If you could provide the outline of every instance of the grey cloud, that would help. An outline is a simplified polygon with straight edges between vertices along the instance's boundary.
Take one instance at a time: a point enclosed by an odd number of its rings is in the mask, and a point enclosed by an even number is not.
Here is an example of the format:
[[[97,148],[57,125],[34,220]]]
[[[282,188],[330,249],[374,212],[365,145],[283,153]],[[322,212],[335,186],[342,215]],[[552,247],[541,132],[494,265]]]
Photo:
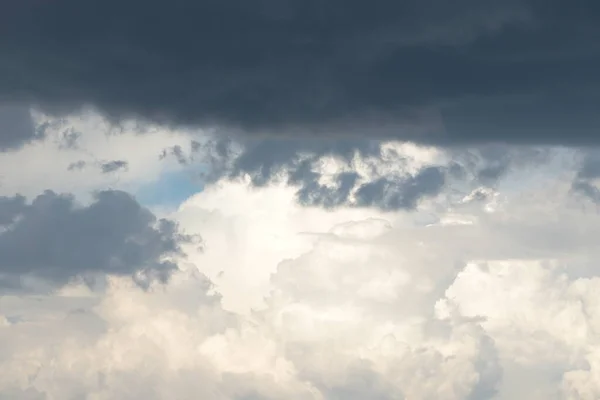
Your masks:
[[[341,173],[336,176],[336,187],[333,188],[322,185],[318,183],[319,174],[311,172],[310,177],[304,177],[302,180],[303,185],[297,192],[298,199],[301,204],[313,206],[322,206],[326,208],[333,208],[345,205],[349,202],[351,191],[356,185],[359,175],[355,173]]]
[[[244,176],[249,176],[252,184],[260,187],[281,179],[290,184],[298,187],[297,198],[302,205],[334,208],[343,206],[372,207],[386,210],[401,209],[414,209],[422,198],[434,196],[441,192],[446,182],[447,168],[435,166],[424,168],[412,177],[383,176],[375,181],[365,181],[359,173],[352,171],[339,173],[334,178],[334,185],[324,185],[320,183],[322,174],[313,166],[325,157],[333,156],[350,166],[354,156],[378,159],[382,156],[384,142],[369,140],[284,140],[271,139],[242,141],[239,152],[234,150],[235,142],[228,139],[218,139],[202,148],[207,153],[203,156],[209,160],[211,169],[206,177],[209,184],[223,177],[234,179]],[[406,161],[399,153],[393,162],[400,165]]]
[[[419,171],[416,175],[405,178],[389,178],[383,177],[371,182],[363,183],[358,182],[359,175],[352,172],[338,174],[336,178],[336,187],[331,187],[318,184],[319,174],[312,173],[311,178],[305,178],[301,187],[297,193],[299,202],[305,205],[333,208],[341,206],[369,207],[378,208],[383,210],[414,209],[421,199],[434,196],[440,193],[445,183],[445,170],[440,167],[428,167]],[[350,196],[355,189],[355,202]]]
[[[238,176],[243,173],[251,174],[254,184],[258,185],[265,184],[275,172],[283,167],[297,164],[300,160],[301,156],[309,154],[311,159],[315,160],[324,156],[336,156],[348,161],[357,153],[363,156],[376,156],[381,154],[381,142],[365,140],[281,140],[269,139],[271,140],[249,141],[244,142],[245,146],[243,153],[236,158],[233,165],[233,175]],[[227,141],[216,144],[218,156],[227,156],[232,153],[226,149]]]
[[[13,197],[0,197],[0,225],[8,225],[12,223],[16,218],[24,209],[26,206],[26,201],[25,197],[21,196],[15,196]]]
[[[364,399],[383,400],[393,400],[406,398],[398,390],[394,388],[379,375],[371,369],[369,365],[360,365],[364,363],[355,363],[359,365],[353,365],[349,368],[348,375],[343,383],[335,385],[327,385],[320,382],[318,377],[312,377],[317,384],[316,386],[321,390],[327,400],[360,400]]]
[[[124,160],[111,160],[113,161],[97,162],[95,164],[97,168],[99,168],[100,172],[104,174],[109,174],[121,170],[127,170],[129,163]],[[79,171],[84,169],[88,166],[88,162],[82,160],[70,163],[67,168],[68,171]]]
[[[0,393],[0,400],[11,400],[15,399],[26,400],[47,400],[47,396],[44,394],[39,392],[33,388],[30,387],[26,389],[20,389],[6,390]]]
[[[488,336],[482,335],[481,340],[481,346],[479,350],[480,355],[475,362],[475,368],[478,372],[479,378],[477,382],[466,400],[486,400],[493,399],[497,393],[503,377],[503,371],[500,364],[498,351],[493,340]]]
[[[196,152],[201,148],[202,144],[200,142],[193,140],[192,140],[190,144],[191,150],[192,152]]]
[[[51,1],[23,0],[0,4],[0,99],[32,102],[58,114],[91,104],[115,119],[134,116],[165,123],[222,127],[257,134],[322,137],[333,133],[373,138],[391,137],[445,145],[484,143],[598,144],[600,92],[599,5],[589,0],[560,1],[556,0],[457,0],[364,1],[352,0],[262,0],[254,3],[238,0],[206,1],[184,0],[106,0],[101,2],[72,0]]]
[[[596,152],[585,152],[583,160],[581,166],[576,176],[580,179],[594,179],[600,177],[600,155]]]
[[[179,233],[175,224],[167,220],[158,220],[151,212],[140,205],[128,193],[117,191],[105,191],[97,193],[93,203],[84,207],[77,206],[73,197],[48,191],[28,203],[21,197],[0,197],[0,286],[18,286],[21,277],[30,276],[44,280],[56,285],[61,285],[76,277],[110,274],[117,275],[132,275],[141,286],[155,279],[165,281],[177,267],[174,263],[163,260],[163,256],[178,253],[180,242],[189,238]]]
[[[39,136],[32,118],[29,107],[25,107],[18,104],[1,104],[1,93],[0,96],[0,151],[14,149],[19,147],[25,143],[34,139]]]
[[[445,178],[444,169],[440,167],[428,167],[423,169],[416,175],[403,180],[395,181],[385,178],[380,178],[379,180],[362,185],[358,190],[357,195],[359,206],[376,206],[380,208],[392,210],[397,209],[413,209],[421,198],[430,196],[434,196],[440,192],[444,186],[445,182]]]
[[[596,203],[600,203],[600,189],[593,184],[588,181],[580,179],[576,179],[572,184],[572,190],[576,193],[578,193],[586,197],[592,201]]]
[[[455,174],[461,175],[468,171],[473,174],[475,179],[483,185],[492,186],[514,169],[519,168],[523,168],[542,164],[548,161],[552,154],[552,148],[541,146],[510,146],[498,144],[493,145],[486,145],[474,146],[470,148],[450,149],[449,154],[455,161]]]
[[[581,195],[596,203],[600,203],[600,190],[593,181],[600,177],[600,155],[597,151],[591,150],[583,150],[581,155],[582,159],[571,186],[573,192]]]
[[[114,160],[112,161],[104,162],[100,164],[100,168],[102,173],[106,174],[129,168],[128,167],[128,162],[124,160]]]
[[[72,128],[68,128],[63,131],[60,136],[58,144],[59,148],[64,149],[78,149],[78,143],[80,139],[82,134],[76,131]]]
[[[176,145],[163,150],[159,157],[160,160],[166,159],[168,157],[174,157],[180,165],[187,165],[191,161],[188,156],[186,156],[183,149],[180,145]],[[191,153],[198,151],[199,142],[191,141]]]
[[[414,176],[400,177],[384,172],[378,173],[377,169],[386,166],[398,167],[408,163],[403,154],[391,154],[392,149],[383,149],[387,142],[372,140],[327,140],[311,139],[297,140],[275,139],[249,140],[218,138],[195,149],[190,153],[204,152],[200,158],[207,161],[210,166],[205,178],[208,184],[224,177],[232,180],[247,175],[254,186],[263,186],[278,180],[283,180],[290,184],[298,187],[297,197],[300,204],[330,208],[353,204],[360,207],[373,207],[388,210],[414,208],[422,198],[434,196],[442,192],[450,180],[460,183],[466,192],[461,194],[461,198],[473,189],[480,186],[493,187],[509,173],[549,162],[553,156],[552,148],[540,146],[522,146],[491,145],[446,149],[446,154],[452,161],[444,167],[434,165],[417,172]],[[334,157],[344,163],[350,171],[341,173],[334,177],[334,185],[324,185],[320,183],[322,175],[316,167],[326,157]],[[366,179],[355,171],[352,163],[356,156],[376,161],[368,167],[380,177]],[[384,152],[387,152],[387,159],[383,160]]]
[[[87,164],[84,160],[80,160],[69,164],[67,168],[68,171],[72,171],[81,170],[85,168]]]

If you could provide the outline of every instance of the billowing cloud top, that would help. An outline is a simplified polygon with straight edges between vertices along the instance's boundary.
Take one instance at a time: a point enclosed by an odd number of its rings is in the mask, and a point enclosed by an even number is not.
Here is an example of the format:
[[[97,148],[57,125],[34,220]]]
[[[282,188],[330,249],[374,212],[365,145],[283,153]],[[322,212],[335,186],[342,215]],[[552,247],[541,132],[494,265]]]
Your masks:
[[[30,101],[59,112],[90,104],[115,117],[135,115],[162,122],[224,127],[255,133],[302,135],[340,134],[370,136],[390,136],[437,144],[488,142],[584,144],[597,142],[598,116],[598,38],[600,34],[598,5],[593,1],[483,0],[356,1],[278,0],[242,1],[142,0],[24,0],[0,4],[0,99]],[[13,135],[3,136],[2,141],[14,141]]]

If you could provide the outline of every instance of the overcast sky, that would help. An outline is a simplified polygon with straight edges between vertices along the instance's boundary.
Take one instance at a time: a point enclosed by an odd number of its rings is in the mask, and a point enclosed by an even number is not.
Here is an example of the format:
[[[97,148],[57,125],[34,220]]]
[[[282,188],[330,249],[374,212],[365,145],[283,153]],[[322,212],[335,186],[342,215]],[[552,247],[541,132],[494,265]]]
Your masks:
[[[597,400],[600,396],[600,207],[600,74],[600,5],[588,0],[420,1],[206,0],[22,0],[0,3],[0,400],[77,400],[179,399],[184,400]]]

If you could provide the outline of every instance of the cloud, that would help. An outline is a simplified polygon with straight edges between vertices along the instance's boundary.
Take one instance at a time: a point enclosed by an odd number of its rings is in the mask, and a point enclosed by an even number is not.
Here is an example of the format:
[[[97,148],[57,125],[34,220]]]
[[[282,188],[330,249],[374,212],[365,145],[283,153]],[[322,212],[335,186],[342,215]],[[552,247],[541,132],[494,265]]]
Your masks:
[[[182,170],[183,166],[169,160],[158,162],[162,150],[168,146],[189,144],[190,140],[189,132],[163,129],[156,126],[139,124],[134,121],[125,121],[119,124],[114,124],[96,113],[88,112],[58,119],[35,111],[33,115],[34,127],[39,134],[39,139],[22,145],[18,148],[0,153],[0,195],[11,196],[18,193],[30,198],[35,196],[47,189],[72,193],[84,202],[90,199],[90,192],[108,188],[136,192],[140,187],[152,184],[163,174]],[[103,173],[103,167],[110,169],[122,165],[118,173]],[[128,164],[125,170],[121,162]]]
[[[7,395],[15,393],[20,397],[23,391],[36,392],[45,397],[134,398],[162,399],[174,396],[181,398],[202,397],[208,399],[268,398],[303,399],[308,391],[301,383],[288,376],[289,365],[273,365],[275,347],[249,324],[241,324],[236,316],[222,310],[219,305],[219,297],[210,293],[210,282],[200,274],[189,271],[176,273],[169,285],[152,287],[147,291],[140,291],[127,280],[111,278],[105,296],[92,298],[92,304],[78,313],[67,307],[46,313],[46,320],[34,320],[1,327],[0,366],[11,372],[0,377],[0,393]],[[40,323],[46,328],[43,339],[38,337]],[[80,304],[82,297],[71,297],[71,304]],[[229,350],[237,350],[234,354],[224,354]],[[52,366],[49,359],[56,359]],[[43,300],[52,301],[56,297]]]
[[[560,397],[571,370],[585,369],[585,356],[573,360],[566,357],[578,348],[569,341],[556,367],[547,363],[545,354],[552,354],[558,325],[548,325],[538,308],[543,307],[548,318],[563,318],[561,340],[576,337],[595,315],[595,311],[561,310],[571,295],[564,286],[577,286],[587,281],[586,276],[595,276],[595,261],[599,255],[591,232],[598,223],[595,210],[585,210],[570,197],[568,181],[544,188],[530,187],[526,191],[500,197],[493,212],[466,202],[462,208],[456,205],[433,226],[414,226],[413,215],[383,215],[373,211],[340,209],[333,213],[293,205],[294,190],[269,188],[249,190],[246,204],[243,188],[225,185],[201,195],[185,208],[181,218],[204,227],[209,245],[201,259],[213,267],[216,285],[223,290],[225,305],[248,303],[248,293],[240,293],[241,287],[255,287],[260,263],[271,264],[268,254],[278,252],[283,260],[270,278],[271,285],[264,288],[271,313],[277,315],[281,324],[290,324],[285,332],[286,338],[310,342],[297,350],[300,355],[316,355],[317,360],[296,360],[312,367],[345,353],[346,348],[366,347],[362,356],[371,355],[374,350],[353,334],[377,331],[378,324],[406,323],[433,308],[441,319],[453,315],[452,307],[444,309],[443,304],[461,303],[457,314],[483,328],[485,335],[479,339],[492,355],[476,362],[486,366],[484,383],[463,392],[455,398],[490,398],[496,389],[500,399]],[[310,378],[330,380],[319,389],[335,391],[336,380],[350,375],[335,376],[332,360]],[[520,356],[530,341],[543,347],[530,358]],[[378,379],[362,366],[366,384],[379,386]],[[511,299],[513,289],[527,297],[529,291],[538,292],[525,303],[519,298]],[[525,347],[507,348],[499,335],[514,335],[511,344]],[[502,286],[492,289],[484,280],[489,275],[502,282]],[[425,398],[426,385],[419,381],[417,398]],[[353,222],[335,224],[333,218],[347,219]],[[428,352],[414,357],[423,363]],[[580,346],[591,345],[585,335]],[[524,331],[513,332],[517,322]],[[332,353],[329,347],[342,342]],[[478,200],[492,203],[490,196]],[[379,219],[363,220],[369,214]],[[225,274],[216,274],[222,264]],[[414,369],[406,373],[414,380]],[[371,396],[379,393],[371,385]],[[503,318],[509,312],[515,320]],[[227,260],[219,263],[219,253]],[[294,236],[293,232],[313,233]],[[519,345],[521,335],[528,337]],[[489,260],[480,263],[468,260]]]
[[[32,396],[64,398],[87,397],[99,399],[162,398],[251,399],[420,399],[493,400],[567,398],[595,399],[600,388],[597,372],[597,305],[598,213],[572,194],[569,177],[553,173],[546,182],[515,190],[510,187],[481,188],[455,201],[424,202],[417,210],[385,210],[344,206],[331,210],[297,204],[296,189],[283,182],[254,187],[251,182],[220,180],[186,202],[170,218],[180,224],[182,231],[202,235],[206,246],[198,252],[194,243],[182,243],[181,248],[188,254],[166,284],[151,284],[143,291],[126,277],[112,276],[100,292],[75,281],[52,294],[35,297],[5,296],[0,303],[0,371],[0,395],[18,397]],[[23,198],[6,201],[6,210],[18,210],[30,206]],[[0,218],[19,224],[14,211],[5,211]],[[407,168],[426,169],[413,159]],[[517,174],[505,177],[512,185]]]
[[[226,176],[232,179],[250,179],[255,186],[262,186],[283,179],[296,188],[299,203],[334,208],[347,205],[359,207],[378,207],[383,209],[414,208],[423,200],[434,198],[458,179],[493,186],[514,167],[521,168],[546,161],[548,151],[544,149],[492,145],[461,149],[449,149],[390,141],[357,139],[325,140],[252,139],[219,135],[210,132],[194,133],[183,130],[166,130],[159,126],[128,121],[116,125],[93,111],[67,118],[54,118],[34,112],[36,130],[43,131],[42,139],[14,151],[0,154],[0,166],[21,165],[19,174],[3,174],[0,194],[10,195],[17,193],[33,196],[49,187],[62,191],[76,190],[78,197],[87,197],[88,191],[107,187],[131,190],[137,193],[172,172],[195,169],[207,185]],[[23,163],[22,159],[35,159],[36,163]]]
[[[126,170],[128,166],[128,162],[123,160],[112,160],[114,161],[110,161],[102,163],[101,162],[100,168],[102,172],[106,174],[115,172],[121,170]]]
[[[579,145],[597,143],[598,51],[592,39],[598,34],[598,7],[584,0],[566,5],[556,1],[512,0],[502,2],[461,0],[450,3],[438,0],[400,2],[379,0],[374,3],[334,1],[324,5],[317,1],[290,0],[249,3],[233,0],[223,2],[111,0],[91,7],[74,0],[48,1],[28,0],[2,5],[2,40],[0,44],[0,98],[34,103],[59,113],[90,105],[115,118],[136,116],[159,122],[219,128],[241,132],[299,137],[346,135],[358,137],[407,139],[427,144],[454,145],[492,142]]]
[[[67,170],[70,171],[74,171],[81,170],[85,168],[87,164],[85,161],[81,160],[78,161],[74,162],[73,162],[68,165]]]
[[[39,137],[39,132],[36,132],[35,125],[33,121],[29,107],[16,104],[4,104],[0,102],[0,151],[11,150],[18,148],[24,144]]]
[[[113,161],[96,162],[98,168],[102,174],[109,174],[120,171],[127,171],[129,164],[127,161],[123,160],[111,160]],[[83,160],[79,160],[71,163],[67,167],[67,171],[81,171],[88,167],[88,162]]]
[[[305,140],[265,139],[253,140],[207,135],[202,142],[194,141],[188,146],[176,146],[164,150],[162,159],[174,158],[184,165],[196,163],[204,166],[203,180],[209,185],[222,179],[245,180],[257,187],[264,187],[273,183],[285,182],[297,190],[297,202],[307,206],[319,206],[331,209],[347,206],[388,210],[415,209],[424,201],[433,201],[439,196],[447,196],[449,187],[464,195],[479,187],[498,187],[513,173],[527,171],[528,176],[537,178],[543,170],[554,166],[566,151],[552,147],[493,145],[453,148],[417,145],[398,141],[356,140]]]
[[[600,190],[598,187],[598,178],[600,178],[600,158],[598,152],[593,149],[587,149],[579,152],[577,159],[579,162],[578,168],[572,182],[572,188],[573,192],[582,196],[595,203],[600,203]]]
[[[323,280],[314,281],[316,270],[304,263],[311,260],[332,263],[329,273],[336,275],[347,266],[355,279],[364,274],[365,265],[349,262],[349,258],[334,259],[338,244],[330,241],[329,250],[318,245],[307,255],[283,266],[274,278],[274,288],[291,298],[273,294],[269,308],[256,314],[257,322],[226,312],[220,307],[218,296],[210,294],[211,284],[200,274],[189,271],[175,274],[169,284],[143,292],[118,279],[112,279],[105,295],[97,299],[94,305],[76,313],[69,309],[45,313],[46,320],[32,320],[11,324],[0,331],[4,339],[0,348],[1,367],[11,373],[0,377],[0,387],[11,393],[33,389],[50,397],[94,396],[100,399],[148,396],[159,399],[175,395],[180,398],[190,398],[201,393],[206,399],[271,398],[311,399],[370,398],[393,399],[414,396],[431,399],[441,394],[450,399],[461,399],[481,386],[495,387],[497,379],[495,355],[482,331],[471,323],[438,321],[438,326],[427,327],[430,319],[410,321],[401,313],[390,321],[388,312],[367,316],[377,305],[370,293],[360,294],[357,305],[347,304],[349,291],[359,282],[354,280],[334,290],[332,299],[324,302],[321,296],[328,283]],[[305,270],[309,275],[298,281],[298,290],[288,291],[285,284],[296,277],[294,270]],[[367,242],[358,240],[363,244],[354,255],[371,257]],[[386,274],[383,264],[375,276],[364,285],[380,279]],[[46,327],[44,339],[37,338],[36,329],[41,324]],[[365,323],[373,327],[373,331],[360,328]],[[73,297],[71,305],[76,306],[81,300]]]
[[[416,206],[421,197],[433,196],[439,193],[445,184],[444,170],[438,167],[427,167],[414,176],[412,176],[402,182],[396,183],[383,178],[374,182],[365,184],[359,188],[357,192],[358,204],[361,206],[377,206],[387,209],[396,209],[401,208],[412,209]]]
[[[507,379],[504,400],[516,394],[521,398],[571,398],[592,399],[598,395],[597,366],[597,345],[594,340],[598,327],[597,300],[593,294],[599,283],[597,277],[572,279],[567,278],[560,263],[515,260],[474,264],[468,265],[448,290],[448,296],[464,315],[484,318],[483,326],[493,339],[499,353],[504,355],[504,367]]]
[[[524,143],[584,143],[583,131],[593,126],[590,91],[570,92],[592,75],[573,73],[576,59],[589,61],[584,68],[592,68],[596,54],[567,29],[578,19],[584,32],[586,19],[563,8],[560,21],[553,2],[510,1],[499,4],[461,0],[449,6],[437,0],[409,4],[325,5],[291,0],[247,5],[227,0],[218,4],[176,2],[177,10],[150,1],[129,24],[136,0],[120,4],[122,13],[113,13],[113,0],[96,5],[89,15],[124,18],[108,27],[115,36],[95,35],[95,20],[70,18],[89,12],[71,0],[53,4],[26,1],[0,7],[0,31],[15,39],[11,45],[0,35],[1,72],[19,71],[12,81],[0,77],[0,96],[20,97],[60,114],[86,102],[109,116],[90,112],[65,118],[33,113],[34,142],[26,134],[0,138],[0,172],[0,380],[0,399],[158,399],[259,400],[422,399],[429,400],[596,399],[600,395],[597,294],[600,223],[597,207],[599,175],[595,152],[518,145]],[[172,211],[156,193],[184,196],[196,189],[180,178],[196,168],[205,173],[205,188]],[[76,24],[86,51],[71,52],[68,33]],[[213,130],[176,129],[146,122],[143,117],[173,124],[212,126]],[[160,13],[165,21],[181,16],[175,29],[159,31],[151,15]],[[195,45],[161,40],[184,31],[195,37]],[[564,126],[574,115],[579,119],[568,142],[557,133]],[[413,123],[420,136],[416,144],[401,141],[415,133],[393,130]],[[197,32],[211,32],[219,15],[228,15],[210,42]],[[214,6],[217,11],[186,26],[185,19]],[[138,35],[146,25],[154,34],[150,46]],[[438,137],[425,129],[444,122],[446,130]],[[61,39],[50,25],[65,17]],[[44,87],[33,66],[44,65]],[[552,109],[570,101],[580,109]],[[382,130],[364,131],[374,120]],[[312,102],[327,91],[330,101]],[[547,34],[559,39],[544,47]],[[518,75],[542,65],[537,74]],[[497,81],[481,78],[492,70]],[[32,50],[45,39],[42,53]],[[246,34],[242,41],[229,27]],[[110,120],[134,115],[141,119]]]
[[[319,206],[331,209],[345,206],[362,207],[373,207],[390,210],[415,208],[421,200],[434,197],[444,189],[449,169],[440,150],[406,143],[357,140],[319,141],[315,140],[295,141],[270,139],[255,141],[209,140],[195,147],[187,156],[177,147],[179,158],[201,160],[207,167],[206,180],[209,185],[224,178],[232,180],[248,180],[253,186],[264,187],[275,182],[284,182],[295,188],[297,201],[305,206]]]
[[[78,278],[92,279],[106,275],[132,276],[141,284],[147,284],[155,278],[165,282],[177,266],[165,257],[180,253],[180,242],[189,238],[180,234],[173,222],[163,219],[158,220],[151,212],[140,205],[129,194],[119,191],[104,191],[96,193],[94,202],[86,206],[79,206],[72,196],[47,191],[28,203],[21,197],[0,197],[0,286],[11,288],[28,287],[27,280],[41,280],[54,286],[60,286]]]

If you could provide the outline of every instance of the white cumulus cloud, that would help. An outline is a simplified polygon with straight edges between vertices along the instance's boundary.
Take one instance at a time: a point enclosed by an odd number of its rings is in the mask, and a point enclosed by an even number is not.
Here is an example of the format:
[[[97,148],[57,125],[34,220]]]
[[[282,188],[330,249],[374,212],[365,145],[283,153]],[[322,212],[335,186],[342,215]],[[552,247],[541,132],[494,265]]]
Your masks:
[[[594,210],[572,195],[569,185],[560,181],[516,193],[481,190],[451,204],[425,204],[415,211],[383,211],[345,207],[333,210],[298,205],[294,188],[279,183],[257,188],[247,182],[222,180],[189,199],[172,216],[186,232],[200,234],[205,242],[202,249],[186,244],[187,258],[179,261],[182,268],[166,285],[155,284],[145,292],[125,278],[110,278],[104,291],[92,292],[82,286],[68,286],[57,293],[34,298],[17,296],[0,298],[0,392],[4,398],[85,399],[341,399],[595,399],[600,394],[598,331],[600,324],[599,282],[594,273],[598,252],[595,240],[600,218]],[[422,213],[435,216],[428,224],[421,220]]]

